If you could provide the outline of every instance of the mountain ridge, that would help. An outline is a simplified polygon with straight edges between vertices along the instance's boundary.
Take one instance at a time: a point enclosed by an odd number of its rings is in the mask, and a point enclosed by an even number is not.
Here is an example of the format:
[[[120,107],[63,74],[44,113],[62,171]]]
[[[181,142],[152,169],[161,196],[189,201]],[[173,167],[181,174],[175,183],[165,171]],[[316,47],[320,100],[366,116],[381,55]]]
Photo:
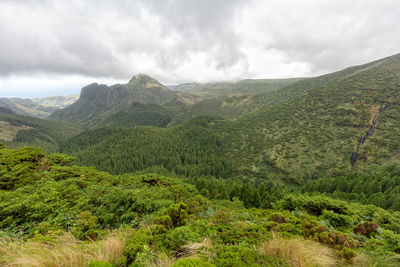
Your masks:
[[[82,88],[80,97],[76,102],[62,110],[55,111],[49,118],[59,120],[64,120],[72,122],[77,122],[87,126],[93,126],[100,123],[107,117],[125,108],[131,104],[137,102],[145,104],[153,104],[178,106],[196,102],[199,98],[186,93],[184,94],[171,91],[165,86],[149,76],[144,74],[139,74],[132,77],[127,84],[117,84],[109,86],[103,84],[93,83]]]

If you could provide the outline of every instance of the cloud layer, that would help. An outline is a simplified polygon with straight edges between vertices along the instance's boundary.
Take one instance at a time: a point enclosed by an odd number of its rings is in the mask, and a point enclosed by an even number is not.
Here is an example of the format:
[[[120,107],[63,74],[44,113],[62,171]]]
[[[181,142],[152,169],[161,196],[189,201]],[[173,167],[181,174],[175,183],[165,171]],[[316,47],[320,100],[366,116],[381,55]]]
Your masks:
[[[330,1],[326,0],[291,1],[287,0],[201,0],[116,0],[62,0],[58,1],[44,0],[1,0],[0,5],[0,73],[4,84],[15,82],[21,77],[55,78],[60,76],[89,77],[103,79],[126,80],[135,73],[145,72],[164,82],[213,81],[246,78],[309,76],[336,70],[400,52],[400,3],[396,0],[355,0],[351,1],[341,0]],[[7,87],[0,85],[0,96]]]

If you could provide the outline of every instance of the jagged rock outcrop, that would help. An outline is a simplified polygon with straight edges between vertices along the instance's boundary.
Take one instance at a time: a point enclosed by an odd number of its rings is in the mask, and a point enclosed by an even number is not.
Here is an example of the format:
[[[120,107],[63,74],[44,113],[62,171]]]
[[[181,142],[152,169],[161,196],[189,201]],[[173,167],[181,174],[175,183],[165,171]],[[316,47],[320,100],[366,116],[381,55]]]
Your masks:
[[[73,104],[61,110],[56,110],[50,117],[50,119],[59,120],[63,120],[82,124],[86,126],[92,126],[98,124],[108,116],[117,112],[134,102],[147,104],[170,105],[186,105],[186,98],[182,99],[178,92],[171,91],[165,86],[156,80],[145,74],[139,74],[132,77],[127,84],[118,84],[111,86],[95,83],[89,85],[82,88],[80,98]]]

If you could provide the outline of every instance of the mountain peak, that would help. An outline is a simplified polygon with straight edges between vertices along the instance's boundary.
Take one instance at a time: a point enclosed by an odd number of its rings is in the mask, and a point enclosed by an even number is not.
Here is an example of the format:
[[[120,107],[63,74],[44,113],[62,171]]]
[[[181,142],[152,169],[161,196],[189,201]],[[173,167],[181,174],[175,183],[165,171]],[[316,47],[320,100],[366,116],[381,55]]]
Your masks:
[[[108,86],[107,86],[103,84],[93,83],[86,86],[81,89],[80,99],[85,99],[89,100],[94,99],[94,98],[103,96],[108,89]]]
[[[148,83],[156,84],[160,84],[159,82],[146,74],[140,73],[135,75],[129,80],[128,84]]]

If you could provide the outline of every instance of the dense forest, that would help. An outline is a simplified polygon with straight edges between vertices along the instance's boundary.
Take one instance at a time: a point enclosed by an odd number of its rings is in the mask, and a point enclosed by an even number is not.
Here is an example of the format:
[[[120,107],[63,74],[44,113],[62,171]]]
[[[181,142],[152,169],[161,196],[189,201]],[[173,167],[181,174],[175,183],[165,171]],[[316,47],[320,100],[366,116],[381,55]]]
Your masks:
[[[91,131],[87,131],[70,139],[62,145],[61,151],[78,157],[78,164],[93,166],[101,170],[117,174],[130,173],[147,169],[149,170],[160,168],[165,169],[175,174],[190,177],[195,177],[203,175],[208,175],[216,177],[227,177],[232,171],[231,162],[224,157],[224,148],[221,139],[208,127],[213,121],[218,120],[210,117],[199,117],[180,126],[165,129],[152,127],[115,128],[111,127],[99,128]]]

